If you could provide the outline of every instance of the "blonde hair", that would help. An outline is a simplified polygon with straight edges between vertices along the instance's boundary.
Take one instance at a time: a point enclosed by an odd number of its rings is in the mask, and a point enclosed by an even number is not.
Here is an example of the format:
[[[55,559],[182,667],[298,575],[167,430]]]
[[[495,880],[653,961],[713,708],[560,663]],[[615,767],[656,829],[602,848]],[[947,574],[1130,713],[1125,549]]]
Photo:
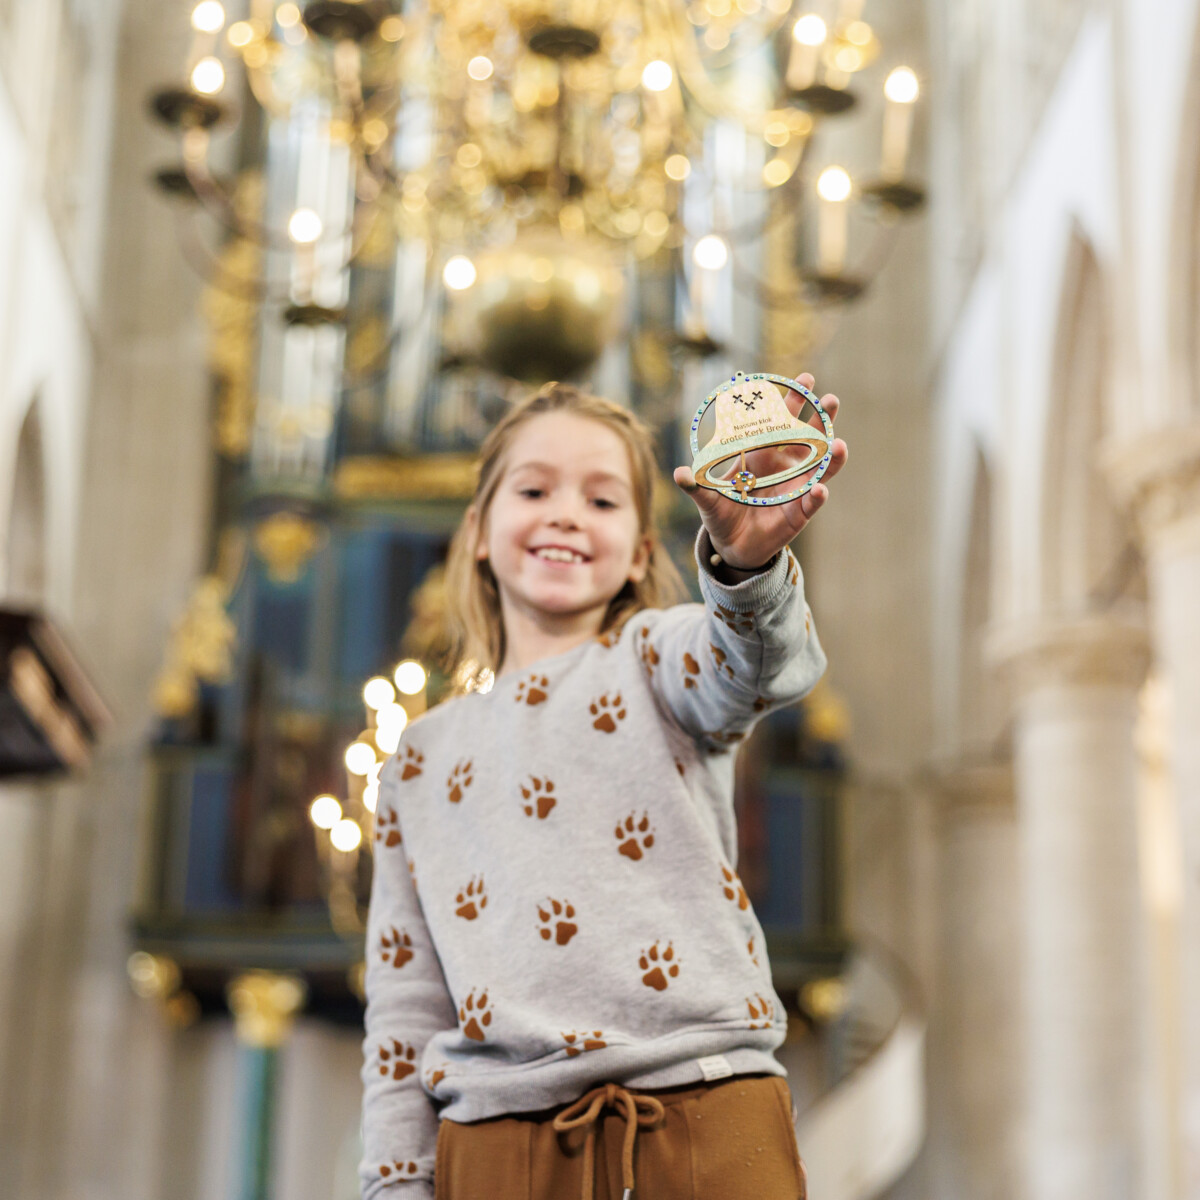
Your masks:
[[[504,471],[506,453],[517,431],[530,420],[545,413],[564,412],[601,423],[616,432],[627,446],[640,536],[650,541],[646,575],[639,581],[628,580],[608,605],[600,631],[602,635],[619,629],[636,611],[673,604],[684,595],[682,580],[660,540],[654,524],[652,500],[657,467],[651,429],[627,409],[568,384],[550,382],[514,407],[491,431],[481,447],[475,495],[452,540],[446,566],[446,621],[452,643],[448,664],[451,676],[465,686],[483,670],[497,671],[503,661],[506,647],[498,586],[489,561],[476,558],[478,539]]]

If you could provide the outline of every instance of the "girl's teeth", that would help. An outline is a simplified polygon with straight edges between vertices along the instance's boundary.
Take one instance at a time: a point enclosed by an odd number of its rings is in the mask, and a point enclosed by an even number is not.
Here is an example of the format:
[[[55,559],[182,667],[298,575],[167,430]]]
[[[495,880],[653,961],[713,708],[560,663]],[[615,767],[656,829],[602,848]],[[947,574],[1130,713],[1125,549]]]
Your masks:
[[[554,561],[571,562],[579,562],[583,561],[583,557],[570,551],[553,548],[544,548],[538,550],[536,553],[538,557]]]

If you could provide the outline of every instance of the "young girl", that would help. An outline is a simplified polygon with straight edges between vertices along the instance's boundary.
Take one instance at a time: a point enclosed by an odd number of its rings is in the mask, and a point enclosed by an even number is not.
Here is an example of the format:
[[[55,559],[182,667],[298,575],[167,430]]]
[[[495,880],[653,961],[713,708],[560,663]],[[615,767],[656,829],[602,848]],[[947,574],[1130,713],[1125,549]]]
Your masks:
[[[620,406],[553,383],[509,413],[483,444],[477,493],[451,546],[447,575],[462,664],[494,672],[494,683],[444,703],[413,724],[382,773],[367,946],[363,1198],[397,1200],[627,1200],[635,1191],[646,1200],[798,1200],[805,1192],[782,1068],[772,1054],[785,1038],[786,1015],[773,990],[762,932],[737,876],[732,790],[734,749],[762,713],[806,694],[825,669],[790,541],[828,497],[821,483],[793,504],[753,509],[698,488],[689,468],[677,468],[674,480],[695,500],[703,524],[695,548],[704,603],[667,606],[678,580],[652,526],[653,455],[649,430]],[[827,475],[845,462],[846,446],[838,440]]]

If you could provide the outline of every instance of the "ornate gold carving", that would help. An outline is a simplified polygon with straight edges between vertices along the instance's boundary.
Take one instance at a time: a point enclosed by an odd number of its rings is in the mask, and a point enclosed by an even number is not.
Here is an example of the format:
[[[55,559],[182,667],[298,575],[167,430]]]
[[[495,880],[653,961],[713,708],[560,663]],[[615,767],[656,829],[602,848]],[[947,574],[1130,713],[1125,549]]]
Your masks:
[[[229,592],[228,586],[218,575],[207,575],[198,582],[184,614],[174,623],[163,666],[155,685],[154,706],[161,716],[180,719],[191,712],[196,702],[199,682],[219,683],[227,681],[232,673],[236,629],[225,608]]]
[[[359,456],[343,460],[336,470],[333,481],[335,494],[342,499],[359,500],[368,499],[469,500],[474,493],[476,470],[474,456],[451,454],[414,458]]]
[[[253,534],[253,543],[256,552],[266,565],[269,577],[276,583],[292,583],[297,580],[306,565],[323,541],[323,534],[316,522],[291,512],[282,511],[265,518],[256,527]]]
[[[135,951],[127,961],[127,972],[133,989],[140,998],[156,1002],[172,1026],[183,1029],[195,1023],[200,1017],[200,1004],[193,994],[180,988],[182,978],[180,969],[175,961],[165,955],[156,955],[143,951]]]
[[[249,971],[233,979],[227,987],[227,998],[235,1019],[237,1036],[245,1043],[260,1048],[273,1048],[282,1044],[289,1035],[294,1018],[305,1002],[308,988],[300,977],[265,971]]]

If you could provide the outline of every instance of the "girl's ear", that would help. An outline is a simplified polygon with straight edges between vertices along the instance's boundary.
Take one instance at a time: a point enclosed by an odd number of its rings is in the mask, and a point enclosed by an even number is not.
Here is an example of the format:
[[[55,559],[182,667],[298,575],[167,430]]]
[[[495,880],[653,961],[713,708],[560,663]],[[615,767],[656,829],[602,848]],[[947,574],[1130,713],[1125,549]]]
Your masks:
[[[644,535],[637,544],[628,575],[629,580],[636,584],[642,582],[646,576],[649,567],[650,559],[653,548],[653,541],[649,535]]]
[[[467,508],[464,518],[467,525],[470,539],[474,544],[474,558],[478,561],[485,561],[488,557],[485,532],[481,527],[478,512],[476,505],[472,504]]]

